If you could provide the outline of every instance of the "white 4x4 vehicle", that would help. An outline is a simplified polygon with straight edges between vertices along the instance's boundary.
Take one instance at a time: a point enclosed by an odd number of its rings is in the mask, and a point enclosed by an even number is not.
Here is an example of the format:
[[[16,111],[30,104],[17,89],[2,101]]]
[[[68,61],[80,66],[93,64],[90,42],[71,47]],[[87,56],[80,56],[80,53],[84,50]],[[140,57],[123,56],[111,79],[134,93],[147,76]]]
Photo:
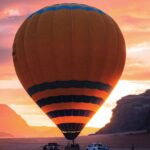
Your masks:
[[[109,150],[109,147],[102,144],[89,144],[86,149],[87,150]]]

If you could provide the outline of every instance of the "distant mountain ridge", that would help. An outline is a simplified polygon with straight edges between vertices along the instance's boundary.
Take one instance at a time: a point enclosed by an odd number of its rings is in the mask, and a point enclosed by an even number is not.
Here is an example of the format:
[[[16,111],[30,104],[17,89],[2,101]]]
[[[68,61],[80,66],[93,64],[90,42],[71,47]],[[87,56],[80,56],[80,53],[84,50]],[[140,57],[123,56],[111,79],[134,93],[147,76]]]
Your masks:
[[[55,127],[37,126],[30,126],[26,123],[24,119],[8,106],[4,104],[0,104],[0,138],[4,138],[19,137],[58,137],[63,136],[63,135],[59,129]],[[87,127],[89,128],[85,128],[81,134],[82,135],[93,133],[94,133],[99,129],[95,128],[93,128]]]
[[[28,124],[13,110],[11,108],[4,104],[0,104],[0,123],[1,121],[0,128],[0,132],[4,132],[14,135],[16,137],[29,136],[27,135],[34,132],[32,128],[30,128]]]
[[[4,132],[0,132],[0,137],[7,138],[12,138],[15,137],[11,134]]]
[[[150,131],[150,90],[147,90],[147,91],[139,95],[129,95],[124,97],[117,102],[117,106],[116,107],[113,111],[113,115],[111,120],[109,124],[108,124],[103,128],[96,133],[99,134],[116,133],[120,133],[134,131],[140,131],[144,130],[148,132]]]

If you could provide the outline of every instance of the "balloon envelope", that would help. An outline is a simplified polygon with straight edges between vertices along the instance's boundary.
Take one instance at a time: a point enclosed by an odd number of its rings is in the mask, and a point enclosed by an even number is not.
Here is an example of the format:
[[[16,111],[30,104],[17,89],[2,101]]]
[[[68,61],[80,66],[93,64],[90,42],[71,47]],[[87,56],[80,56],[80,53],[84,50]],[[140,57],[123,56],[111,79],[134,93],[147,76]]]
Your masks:
[[[59,128],[67,139],[71,140],[75,139],[86,124],[100,107],[103,103],[119,79],[123,70],[125,61],[125,43],[121,32],[117,24],[110,17],[100,10],[86,5],[76,4],[59,4],[44,8],[34,13],[26,19],[19,29],[15,37],[13,48],[13,58],[16,72],[23,86],[29,94],[43,111],[46,113]]]

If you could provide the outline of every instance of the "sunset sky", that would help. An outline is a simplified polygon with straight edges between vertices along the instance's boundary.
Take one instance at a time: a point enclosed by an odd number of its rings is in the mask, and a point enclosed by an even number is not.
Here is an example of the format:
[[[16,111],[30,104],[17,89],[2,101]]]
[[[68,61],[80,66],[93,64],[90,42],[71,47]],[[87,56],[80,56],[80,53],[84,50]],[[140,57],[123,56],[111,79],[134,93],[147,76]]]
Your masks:
[[[14,37],[17,30],[26,17],[35,11],[43,7],[53,4],[65,2],[73,2],[82,3],[97,7],[102,10],[108,14],[117,22],[121,29],[123,33],[126,42],[127,54],[126,63],[124,71],[121,79],[112,93],[106,102],[103,106],[97,113],[93,119],[88,123],[88,126],[95,127],[101,127],[110,120],[111,115],[111,111],[115,106],[117,100],[123,96],[130,94],[137,94],[141,93],[150,88],[150,7],[150,0],[123,0],[125,1],[117,0],[1,0],[0,3],[0,104],[7,104],[26,120],[29,125],[34,125],[38,126],[43,125],[49,126],[54,125],[42,111],[37,107],[33,101],[27,94],[22,87],[16,75],[14,68],[11,53],[12,55],[12,46]]]

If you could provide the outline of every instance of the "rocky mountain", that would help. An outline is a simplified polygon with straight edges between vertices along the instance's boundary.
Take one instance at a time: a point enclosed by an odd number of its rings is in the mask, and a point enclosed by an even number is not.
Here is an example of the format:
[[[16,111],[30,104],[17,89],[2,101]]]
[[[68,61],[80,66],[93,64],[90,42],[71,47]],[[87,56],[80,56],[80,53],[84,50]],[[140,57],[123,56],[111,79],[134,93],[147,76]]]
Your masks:
[[[112,118],[109,124],[108,124],[103,128],[97,132],[97,134],[114,133],[118,133],[136,131],[140,131],[144,130],[146,131],[150,131],[150,90],[148,90],[144,93],[139,95],[129,95],[125,97],[124,97],[117,102],[117,105],[113,112]]]
[[[24,137],[34,133],[33,129],[31,128],[30,127],[18,114],[9,107],[8,106],[4,104],[0,104],[0,132],[3,132],[14,135],[16,137],[20,137],[24,136]]]

